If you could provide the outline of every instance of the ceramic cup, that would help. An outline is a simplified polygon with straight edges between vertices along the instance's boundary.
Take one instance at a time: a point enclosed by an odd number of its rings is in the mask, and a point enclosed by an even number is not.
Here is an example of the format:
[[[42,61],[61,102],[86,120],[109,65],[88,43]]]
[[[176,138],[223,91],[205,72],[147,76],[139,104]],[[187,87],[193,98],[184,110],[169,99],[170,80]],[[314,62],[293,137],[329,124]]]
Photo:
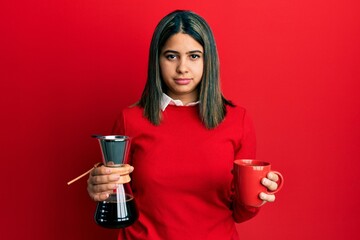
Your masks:
[[[234,161],[234,167],[233,171],[234,177],[235,200],[242,204],[247,206],[258,207],[262,206],[266,202],[259,198],[259,194],[262,192],[270,194],[273,194],[277,192],[282,188],[284,180],[282,175],[278,172],[271,169],[271,164],[267,162],[257,160],[249,159],[239,159]],[[275,191],[269,191],[266,187],[261,184],[261,181],[270,171],[275,173],[279,176],[278,187]]]

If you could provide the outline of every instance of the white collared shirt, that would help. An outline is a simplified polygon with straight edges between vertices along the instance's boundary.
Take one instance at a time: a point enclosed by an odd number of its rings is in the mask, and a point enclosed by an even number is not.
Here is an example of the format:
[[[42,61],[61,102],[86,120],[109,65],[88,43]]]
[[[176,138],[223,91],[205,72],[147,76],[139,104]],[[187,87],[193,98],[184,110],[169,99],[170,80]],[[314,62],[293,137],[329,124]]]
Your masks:
[[[161,110],[164,111],[168,105],[185,106],[193,106],[199,104],[199,101],[189,103],[184,105],[182,101],[180,100],[175,100],[170,97],[164,93],[163,93],[160,105]]]

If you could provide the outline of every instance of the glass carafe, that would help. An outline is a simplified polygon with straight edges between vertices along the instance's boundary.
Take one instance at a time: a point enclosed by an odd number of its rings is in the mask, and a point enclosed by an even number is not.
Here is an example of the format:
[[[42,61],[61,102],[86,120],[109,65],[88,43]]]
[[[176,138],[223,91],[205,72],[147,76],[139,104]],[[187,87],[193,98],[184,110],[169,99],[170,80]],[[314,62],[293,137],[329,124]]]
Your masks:
[[[138,212],[129,182],[125,184],[119,184],[117,188],[113,190],[113,193],[104,201],[98,202],[95,214],[95,220],[98,225],[107,228],[123,228],[131,225],[138,219]],[[94,136],[98,139],[102,153],[103,163],[106,167],[114,168],[118,168],[127,163],[128,154],[130,146],[130,138],[126,136],[114,135],[108,135],[104,136]]]

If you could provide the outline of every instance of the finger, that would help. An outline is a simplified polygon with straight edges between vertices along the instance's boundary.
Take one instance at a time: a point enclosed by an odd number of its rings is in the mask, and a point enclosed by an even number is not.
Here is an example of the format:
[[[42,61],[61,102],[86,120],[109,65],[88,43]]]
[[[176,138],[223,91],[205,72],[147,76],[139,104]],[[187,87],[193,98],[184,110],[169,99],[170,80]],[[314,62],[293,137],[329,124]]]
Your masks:
[[[91,175],[93,176],[102,175],[107,175],[111,174],[116,173],[120,175],[126,175],[131,173],[134,169],[134,167],[128,164],[125,164],[120,167],[116,167],[112,168],[113,167],[107,167],[103,166],[95,168],[91,171]]]
[[[89,196],[95,201],[103,201],[109,198],[110,194],[111,193],[102,193],[98,194],[93,194]]]
[[[134,167],[128,164],[125,164],[120,167],[116,168],[111,168],[111,173],[116,173],[120,175],[127,175],[131,173],[132,171],[133,173]]]
[[[93,199],[95,201],[101,201],[105,198],[109,196],[111,192],[107,191],[109,192],[96,192],[97,189],[99,189],[97,185],[97,187],[94,187],[94,185],[88,185],[87,188],[88,193],[92,200]]]
[[[276,198],[274,194],[267,194],[263,192],[262,191],[259,195],[259,198],[264,201],[270,202],[274,202]]]
[[[131,179],[129,175],[124,175],[112,174],[110,175],[91,176],[90,176],[88,180],[88,184],[95,185],[107,184],[112,183],[123,184],[127,183],[131,181]]]
[[[97,167],[95,167],[90,173],[91,176],[104,175],[109,174],[111,173],[110,169],[109,169],[102,165],[103,166]]]
[[[262,182],[262,183],[269,191],[273,191],[277,190],[278,186],[279,185],[275,182],[267,178],[263,178],[261,182]]]
[[[88,185],[88,191],[91,193],[96,194],[104,192],[110,192],[115,189],[117,188],[118,184],[116,183],[111,183],[109,184],[104,184],[92,185]]]
[[[106,184],[111,182],[115,182],[119,180],[120,179],[120,175],[114,174],[116,175],[106,175],[90,176],[89,179],[88,183],[91,184],[95,185]]]
[[[275,182],[277,182],[279,180],[279,176],[275,173],[274,172],[270,172],[267,174],[267,178]]]
[[[87,192],[88,190],[89,195],[93,200],[97,201],[101,201],[107,198],[110,194],[114,192],[114,188],[115,190],[118,186],[118,184],[109,184],[93,185],[89,184],[87,187]]]
[[[117,181],[114,181],[118,184],[123,184],[127,183],[131,181],[131,179],[129,175],[123,175],[121,176],[117,175],[118,179]],[[116,178],[115,176],[114,178]]]

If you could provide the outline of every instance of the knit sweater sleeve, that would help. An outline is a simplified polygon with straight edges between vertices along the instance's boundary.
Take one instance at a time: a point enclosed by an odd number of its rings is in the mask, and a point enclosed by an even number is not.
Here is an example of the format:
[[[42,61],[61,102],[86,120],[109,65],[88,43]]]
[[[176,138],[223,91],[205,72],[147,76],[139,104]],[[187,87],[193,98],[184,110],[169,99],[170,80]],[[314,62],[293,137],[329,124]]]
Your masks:
[[[235,159],[255,159],[256,155],[256,138],[254,126],[251,118],[248,113],[245,110],[242,117],[242,127],[243,133],[241,139],[240,148],[236,149],[235,155]]]
[[[243,135],[241,141],[241,146],[239,150],[235,154],[235,159],[255,159],[256,155],[256,140],[254,127],[251,118],[245,110],[243,117],[243,122],[242,120],[243,128]],[[234,220],[238,223],[243,222],[252,218],[259,212],[259,208],[252,207],[243,205],[235,200],[237,199],[233,199],[233,216]]]

